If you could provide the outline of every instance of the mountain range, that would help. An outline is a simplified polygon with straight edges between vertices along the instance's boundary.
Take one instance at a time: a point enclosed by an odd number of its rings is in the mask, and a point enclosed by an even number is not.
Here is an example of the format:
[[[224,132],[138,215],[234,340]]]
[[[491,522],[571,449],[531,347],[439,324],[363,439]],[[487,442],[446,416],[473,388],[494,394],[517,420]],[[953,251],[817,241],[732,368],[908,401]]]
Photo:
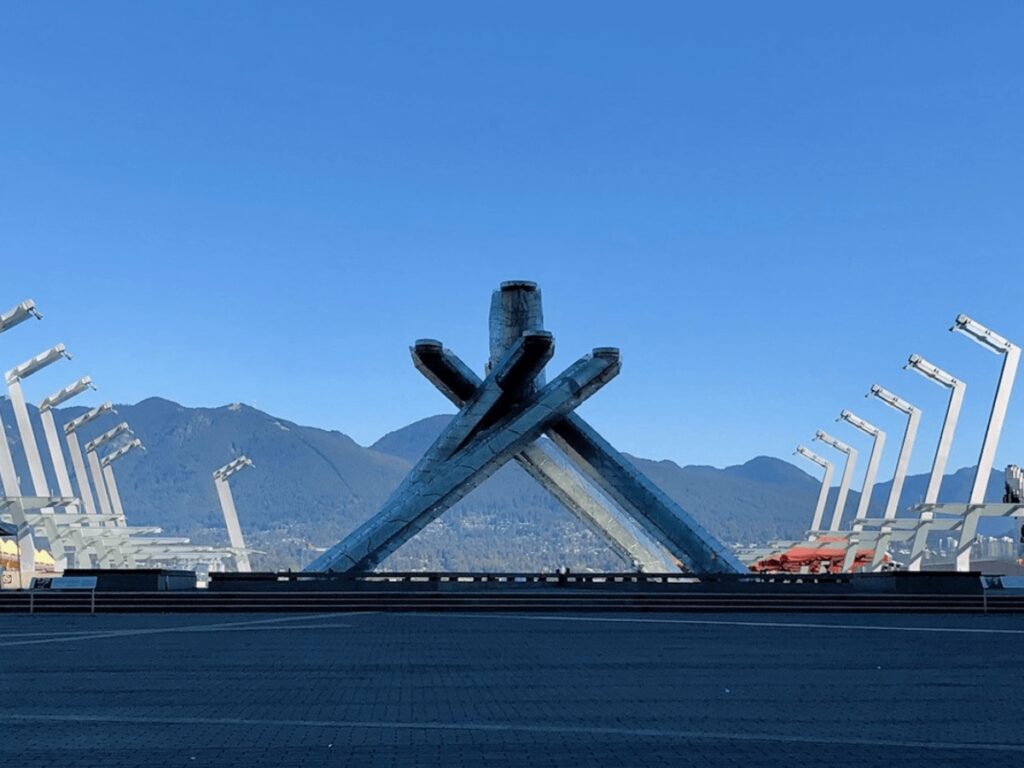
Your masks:
[[[145,453],[133,452],[115,465],[121,495],[130,524],[160,526],[169,534],[189,536],[199,543],[226,544],[226,535],[212,481],[212,471],[243,452],[256,466],[233,477],[231,482],[247,543],[261,552],[252,559],[259,569],[298,569],[373,514],[446,424],[451,415],[432,416],[385,435],[369,447],[362,446],[343,433],[298,425],[242,404],[192,409],[155,396],[133,405],[116,405],[119,415],[95,421],[81,431],[82,444],[124,419],[146,446]],[[518,467],[509,464],[389,558],[386,569],[489,570],[547,570],[564,565],[577,569],[619,569],[625,564]],[[763,543],[773,539],[798,537],[808,527],[821,482],[787,461],[763,455],[731,467],[690,466],[629,456],[630,460],[712,532],[729,543]],[[29,494],[27,466],[8,401],[0,399],[0,409],[25,494]],[[945,478],[941,500],[966,500],[974,470],[966,467]],[[901,510],[923,497],[927,476],[908,476],[900,500]],[[891,484],[881,483],[872,495],[871,514],[881,516]],[[1001,472],[993,472],[988,497],[999,501],[1003,489]],[[54,411],[59,425],[87,410],[78,406]],[[49,464],[37,413],[32,412],[38,442]],[[1004,521],[986,521],[986,532],[1001,532],[1008,527]],[[846,508],[851,517],[860,496],[852,492]]]

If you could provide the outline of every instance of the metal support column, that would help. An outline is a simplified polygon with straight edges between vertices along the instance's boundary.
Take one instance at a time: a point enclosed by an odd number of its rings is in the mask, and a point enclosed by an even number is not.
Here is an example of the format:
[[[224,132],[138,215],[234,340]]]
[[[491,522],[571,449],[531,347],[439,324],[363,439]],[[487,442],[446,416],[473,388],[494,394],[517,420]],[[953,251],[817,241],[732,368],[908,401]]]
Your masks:
[[[15,504],[12,513],[17,529],[17,545],[19,553],[19,567],[21,584],[26,586],[35,569],[35,545],[32,531],[21,507]],[[2,481],[4,494],[9,497],[21,497],[20,485],[7,439],[6,427],[0,418],[0,481]],[[0,314],[0,334],[31,318],[41,319],[41,315],[36,308],[35,304],[31,298]]]
[[[231,476],[245,468],[254,466],[252,462],[248,457],[242,455],[217,470],[213,473],[214,483],[224,518],[231,546],[234,553],[237,571],[246,573],[251,572],[251,566],[233,497],[228,480]]]
[[[800,455],[825,469],[813,516],[810,531],[815,532],[821,530],[821,524],[834,471],[834,464],[824,459],[800,444],[794,452]]]
[[[854,524],[852,530],[857,531],[862,530],[863,524],[857,521],[867,518],[871,498],[880,462],[886,439],[886,433],[877,427],[857,416],[848,410],[843,410],[840,415],[840,420],[845,421],[866,434],[872,437],[873,441],[865,474]]]
[[[116,414],[111,402],[107,402],[100,405],[64,425],[64,431],[79,490],[79,495],[88,514],[94,515],[98,513],[89,478],[82,449],[79,442],[77,433],[80,428],[106,414]]]
[[[957,317],[951,330],[962,333],[991,351],[1003,355],[1003,363],[981,450],[968,504],[972,506],[983,504],[994,462],[1002,429],[1020,360],[1020,348],[962,313]],[[965,529],[961,532],[956,561],[957,571],[970,571],[970,552],[974,539],[974,533],[968,539],[965,520]]]
[[[884,520],[893,520],[897,516],[899,504],[921,417],[921,410],[877,384],[872,386],[869,395],[877,398],[890,407],[906,415],[907,421],[887,503],[883,517]],[[873,570],[878,570],[883,566],[888,550],[892,528],[884,524],[881,529],[881,534],[876,543],[872,566]]]
[[[915,354],[911,355],[905,368],[917,372],[929,380],[949,390],[948,402],[933,461],[928,484],[924,498],[924,504],[933,505],[937,503],[966,390],[966,383],[960,380]],[[934,519],[934,513],[930,508],[921,512],[918,526],[914,534],[908,571],[920,571],[923,563],[929,532],[932,528],[930,521]]]
[[[814,439],[820,441],[845,454],[846,458],[829,531],[839,531],[852,477],[856,464],[858,453],[854,448],[838,440],[824,431],[818,430]]]

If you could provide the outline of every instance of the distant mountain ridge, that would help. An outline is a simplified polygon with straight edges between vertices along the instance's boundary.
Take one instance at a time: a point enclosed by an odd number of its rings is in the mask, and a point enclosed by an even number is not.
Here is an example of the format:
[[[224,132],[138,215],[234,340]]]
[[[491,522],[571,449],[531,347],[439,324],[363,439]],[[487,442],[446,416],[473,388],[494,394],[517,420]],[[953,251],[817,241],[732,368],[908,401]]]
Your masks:
[[[125,419],[147,447],[146,453],[129,455],[115,466],[128,520],[207,543],[227,543],[211,472],[243,452],[256,464],[231,480],[248,543],[264,552],[253,559],[258,568],[300,568],[314,558],[319,548],[330,546],[374,513],[452,416],[430,416],[386,435],[365,448],[343,433],[294,424],[240,403],[214,408],[188,408],[156,396],[132,405],[117,405],[119,415],[94,422],[83,429],[83,443]],[[577,569],[622,567],[616,556],[519,468],[509,464],[389,559],[386,568],[537,570],[566,565]],[[629,457],[631,461],[707,528],[727,542],[757,542],[798,536],[808,527],[820,482],[789,462],[765,456],[722,469]],[[25,494],[31,492],[26,465],[8,401],[0,399],[0,406]],[[964,468],[945,479],[942,499],[965,499],[974,472]],[[924,475],[907,478],[900,509],[921,498],[928,479]],[[871,503],[872,514],[881,514],[890,484],[878,485]],[[62,424],[87,410],[79,407],[56,409],[57,424]],[[998,499],[1002,492],[1001,473],[994,473],[989,498]],[[45,438],[33,410],[37,439],[48,466]],[[853,491],[847,504],[847,519],[852,515],[859,496]]]

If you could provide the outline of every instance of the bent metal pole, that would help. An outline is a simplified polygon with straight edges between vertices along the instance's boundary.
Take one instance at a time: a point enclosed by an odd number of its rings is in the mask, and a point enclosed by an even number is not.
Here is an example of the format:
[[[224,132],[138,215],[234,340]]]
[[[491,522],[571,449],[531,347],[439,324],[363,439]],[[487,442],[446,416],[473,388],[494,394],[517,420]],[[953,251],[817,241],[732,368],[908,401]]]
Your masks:
[[[821,430],[817,430],[814,440],[824,443],[846,455],[844,470],[841,477],[839,488],[829,531],[839,531],[853,474],[857,460],[858,452],[852,447]]]
[[[795,452],[823,468],[824,472],[810,528],[811,533],[820,530],[821,524],[834,470],[834,464],[824,459],[800,444]]]

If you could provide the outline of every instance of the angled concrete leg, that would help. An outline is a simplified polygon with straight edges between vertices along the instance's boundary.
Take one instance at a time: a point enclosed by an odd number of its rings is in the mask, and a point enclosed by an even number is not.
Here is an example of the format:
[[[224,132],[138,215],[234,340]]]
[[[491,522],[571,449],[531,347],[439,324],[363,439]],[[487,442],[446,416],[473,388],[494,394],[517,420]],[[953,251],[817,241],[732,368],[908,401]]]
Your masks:
[[[582,480],[547,453],[540,444],[531,444],[513,458],[517,463],[588,528],[602,539],[630,566],[637,565],[641,571],[649,573],[678,571],[667,553],[661,554],[656,543],[644,536],[644,541],[633,531],[611,510],[588,490]]]
[[[309,570],[365,571],[370,570],[496,471],[507,461],[540,436],[551,423],[577,407],[616,375],[620,367],[618,350],[601,349],[578,361],[536,394],[530,402],[518,408],[456,453],[442,468],[410,486],[405,494],[311,564]]]
[[[577,415],[572,414],[552,425],[547,433],[557,447],[563,451],[576,468],[633,518],[654,539],[689,570],[699,572],[742,572],[746,570],[735,556],[662,492]],[[450,350],[444,350],[441,359],[418,358],[417,369],[429,371],[428,378],[453,401],[472,387],[475,376]]]
[[[745,568],[735,555],[707,531],[608,443],[579,416],[571,414],[550,427],[547,434],[602,492],[642,521],[647,532],[653,536],[690,571],[699,573],[746,572]]]
[[[488,376],[460,405],[460,410],[453,418],[391,495],[385,504],[384,509],[408,492],[409,488],[420,481],[440,464],[452,456],[476,434],[496,422],[507,413],[512,403],[522,399],[529,384],[540,372],[553,354],[553,338],[549,332],[535,332],[518,339],[492,368]],[[419,340],[412,350],[414,358],[421,355],[428,358],[441,352],[443,346],[435,340]]]
[[[619,371],[618,350],[597,349],[540,390],[550,337],[544,330],[540,294],[535,283],[506,282],[492,296],[490,319],[490,358],[483,383],[437,342],[423,342],[413,352],[419,369],[460,405],[460,412],[378,514],[308,566],[307,570],[369,570],[513,457],[569,508],[612,540],[615,551],[645,554],[644,567],[656,567],[662,546],[679,566],[698,573],[744,572],[739,560],[627,461],[582,420],[572,414],[576,406]],[[530,445],[544,433],[597,492],[570,473],[568,465]],[[618,507],[628,522],[617,517],[595,493]],[[648,536],[656,543],[647,545],[643,537]]]
[[[599,536],[628,563],[636,562],[644,572],[662,572],[676,570],[674,563],[663,554],[659,545],[639,530],[634,533],[618,514],[590,492],[582,482],[549,455],[537,444],[532,444],[514,457],[516,462],[588,527]],[[455,354],[438,344],[416,346],[413,350],[414,366],[452,402],[459,407],[481,386],[481,380]]]
[[[547,434],[586,477],[630,516],[689,570],[699,572],[743,572],[747,570],[735,555],[709,534],[686,512],[662,492],[583,420],[574,414],[569,414],[566,419],[553,424]],[[509,281],[492,294],[490,317],[490,340],[492,361],[516,338],[529,330],[543,327],[542,299],[535,283]]]

